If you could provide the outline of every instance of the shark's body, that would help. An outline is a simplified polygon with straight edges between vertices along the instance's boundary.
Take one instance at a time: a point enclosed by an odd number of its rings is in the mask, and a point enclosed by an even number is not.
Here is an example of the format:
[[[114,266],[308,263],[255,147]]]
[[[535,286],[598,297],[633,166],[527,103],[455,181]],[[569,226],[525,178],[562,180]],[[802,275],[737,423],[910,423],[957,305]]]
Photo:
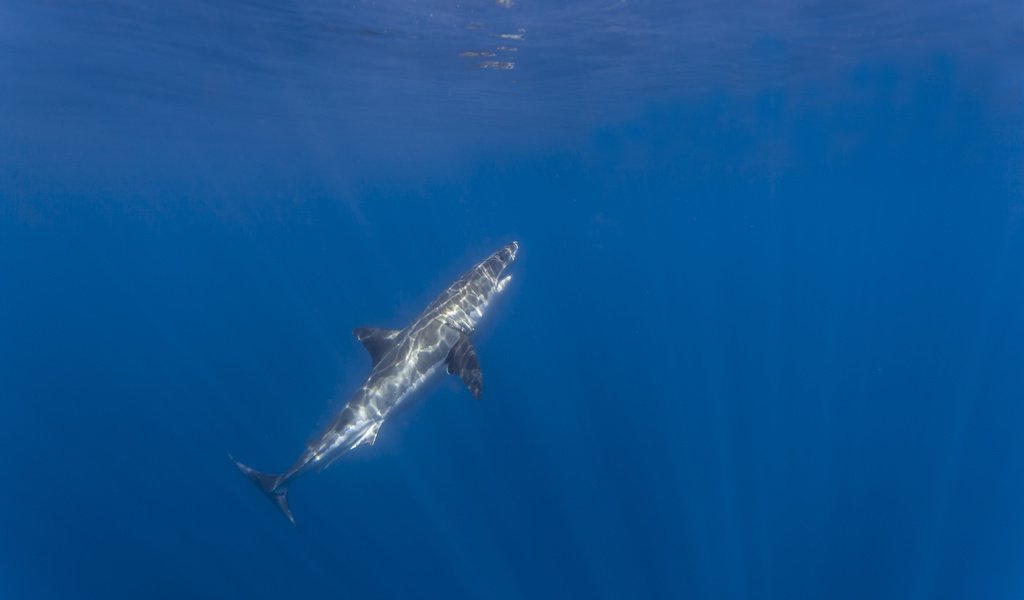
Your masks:
[[[445,369],[460,376],[477,399],[481,396],[482,378],[475,350],[470,339],[491,300],[504,289],[511,277],[502,275],[516,257],[518,244],[513,242],[493,254],[466,273],[444,291],[412,324],[401,330],[359,328],[353,332],[371,354],[373,367],[365,382],[325,428],[311,441],[289,469],[277,475],[261,473],[237,461],[235,463],[277,506],[294,523],[287,501],[287,488],[295,478],[307,471],[324,468],[349,451],[361,445],[374,443],[381,426],[389,416]]]

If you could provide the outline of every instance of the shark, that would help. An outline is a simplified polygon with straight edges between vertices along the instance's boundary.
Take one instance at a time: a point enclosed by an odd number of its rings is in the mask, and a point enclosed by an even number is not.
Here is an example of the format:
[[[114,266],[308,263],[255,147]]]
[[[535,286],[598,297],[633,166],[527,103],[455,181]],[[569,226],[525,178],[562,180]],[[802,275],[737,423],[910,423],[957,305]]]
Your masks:
[[[288,490],[296,478],[308,472],[322,470],[344,455],[361,446],[374,444],[382,426],[400,408],[410,403],[417,393],[441,377],[444,372],[459,376],[475,399],[480,399],[483,387],[482,373],[472,337],[492,300],[507,288],[512,276],[505,273],[516,258],[519,247],[518,242],[512,242],[493,253],[460,277],[439,295],[413,322],[403,329],[364,327],[356,328],[353,333],[370,354],[372,365],[369,375],[343,406],[315,436],[308,441],[306,447],[288,469],[278,474],[260,472],[229,456],[239,470],[267,496],[294,526],[295,520],[288,503]]]

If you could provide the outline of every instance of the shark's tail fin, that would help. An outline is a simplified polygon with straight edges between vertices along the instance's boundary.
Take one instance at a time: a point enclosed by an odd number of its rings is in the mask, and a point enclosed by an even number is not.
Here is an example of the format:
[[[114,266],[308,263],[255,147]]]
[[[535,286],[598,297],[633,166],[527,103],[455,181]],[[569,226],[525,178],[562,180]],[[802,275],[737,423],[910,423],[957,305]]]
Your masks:
[[[294,526],[295,521],[287,502],[287,488],[281,485],[280,476],[263,473],[251,468],[235,459],[229,453],[229,457],[241,472],[253,482],[281,511]]]

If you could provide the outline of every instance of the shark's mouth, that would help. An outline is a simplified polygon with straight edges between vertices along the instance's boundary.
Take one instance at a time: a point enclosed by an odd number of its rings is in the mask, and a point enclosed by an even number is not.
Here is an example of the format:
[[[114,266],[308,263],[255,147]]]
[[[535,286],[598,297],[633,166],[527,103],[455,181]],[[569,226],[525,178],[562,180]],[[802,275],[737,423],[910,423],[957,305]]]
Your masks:
[[[495,292],[499,293],[503,291],[511,280],[513,275],[507,275],[498,282],[495,287]]]

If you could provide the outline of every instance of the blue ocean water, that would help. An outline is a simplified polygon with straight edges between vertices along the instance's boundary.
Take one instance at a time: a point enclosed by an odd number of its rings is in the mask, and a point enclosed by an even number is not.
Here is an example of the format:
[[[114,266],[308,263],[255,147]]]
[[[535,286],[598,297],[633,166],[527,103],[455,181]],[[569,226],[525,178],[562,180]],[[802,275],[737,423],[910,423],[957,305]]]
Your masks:
[[[1024,104],[1024,7],[1013,2],[749,2],[585,1],[31,2],[0,3],[0,255],[0,595],[4,598],[1024,598]],[[452,376],[383,429],[376,443],[293,485],[294,528],[236,471],[227,453],[265,471],[285,469],[314,432],[361,382],[371,362],[350,331],[362,325],[401,327],[471,264],[512,239],[522,244],[512,283],[476,339],[486,388],[479,403]]]

